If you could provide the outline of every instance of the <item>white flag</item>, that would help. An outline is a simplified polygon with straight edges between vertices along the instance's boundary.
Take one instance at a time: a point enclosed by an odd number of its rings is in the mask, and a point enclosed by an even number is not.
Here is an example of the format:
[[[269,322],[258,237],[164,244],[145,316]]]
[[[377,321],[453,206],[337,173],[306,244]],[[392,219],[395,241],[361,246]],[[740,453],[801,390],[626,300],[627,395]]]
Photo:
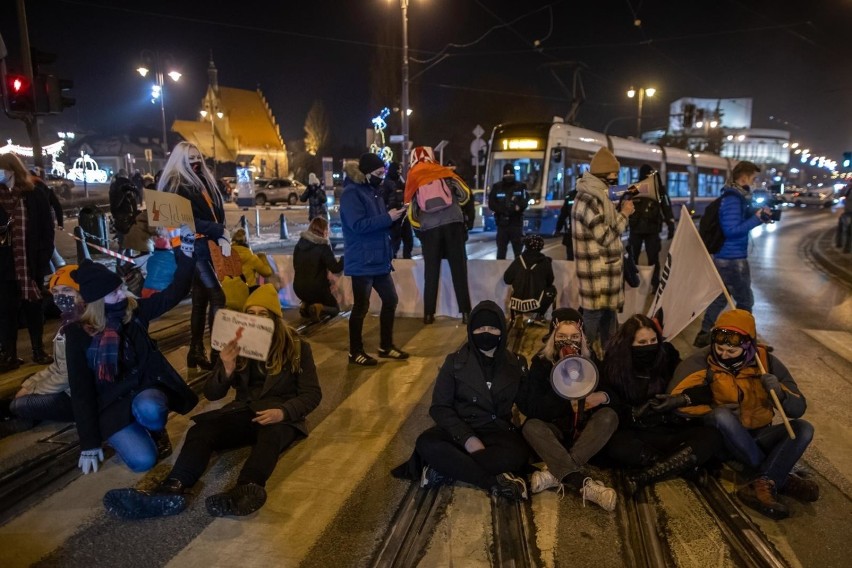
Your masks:
[[[724,286],[710,255],[707,251],[686,207],[682,206],[680,218],[661,275],[660,284],[648,316],[653,318],[661,309],[664,326],[663,335],[670,340],[682,331],[723,292]]]

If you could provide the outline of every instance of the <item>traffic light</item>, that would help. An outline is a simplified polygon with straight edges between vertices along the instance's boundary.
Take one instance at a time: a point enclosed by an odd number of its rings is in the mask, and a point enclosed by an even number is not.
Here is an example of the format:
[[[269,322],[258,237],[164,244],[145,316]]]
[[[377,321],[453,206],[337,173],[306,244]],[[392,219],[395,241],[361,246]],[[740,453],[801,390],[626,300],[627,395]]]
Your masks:
[[[67,92],[73,89],[73,81],[68,79],[59,79],[53,76],[46,76],[46,88],[48,104],[48,112],[52,114],[59,113],[65,109],[73,106],[77,103],[74,97],[68,96]]]
[[[14,73],[7,73],[4,78],[4,103],[6,112],[13,113],[32,113],[35,109],[34,92],[32,84],[25,75]]]

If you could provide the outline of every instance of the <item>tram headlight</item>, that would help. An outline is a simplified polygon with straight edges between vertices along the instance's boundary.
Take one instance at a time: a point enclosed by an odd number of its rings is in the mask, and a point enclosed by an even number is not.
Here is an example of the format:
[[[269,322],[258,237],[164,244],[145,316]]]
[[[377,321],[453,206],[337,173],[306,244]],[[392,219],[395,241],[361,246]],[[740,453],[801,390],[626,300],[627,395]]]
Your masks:
[[[536,200],[532,198],[531,197],[528,201],[528,205],[534,205],[536,202]]]

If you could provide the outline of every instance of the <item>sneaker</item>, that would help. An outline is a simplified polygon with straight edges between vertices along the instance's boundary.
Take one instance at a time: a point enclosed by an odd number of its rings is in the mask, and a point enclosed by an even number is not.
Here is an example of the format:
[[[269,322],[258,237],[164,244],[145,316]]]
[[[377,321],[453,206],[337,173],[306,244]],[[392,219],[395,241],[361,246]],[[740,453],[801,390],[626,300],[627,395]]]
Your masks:
[[[453,483],[453,480],[429,466],[424,466],[422,471],[420,483],[420,488],[432,488]]]
[[[494,495],[501,496],[508,499],[519,500],[524,500],[528,497],[526,484],[523,479],[510,473],[502,473],[496,476],[496,484],[492,487],[491,492]]]
[[[815,502],[819,499],[820,491],[819,485],[813,480],[801,476],[796,473],[790,473],[787,477],[784,486],[778,491],[782,494],[786,495],[803,502]]]
[[[213,517],[232,516],[246,516],[260,509],[265,503],[267,496],[264,487],[253,483],[242,483],[237,485],[229,491],[208,497],[205,502],[208,513]]]
[[[409,354],[393,346],[388,349],[379,349],[378,352],[379,357],[386,358],[401,360],[407,359],[409,358]]]
[[[701,331],[697,335],[694,341],[693,345],[698,348],[703,348],[709,346],[711,342],[711,336],[710,332]]]
[[[546,469],[533,472],[530,479],[530,489],[533,495],[549,489],[562,487],[562,483]]]
[[[597,504],[607,511],[613,511],[616,505],[617,495],[614,489],[607,487],[600,481],[594,480],[590,477],[585,477],[581,491],[583,499],[583,504],[585,508],[586,499]]]
[[[171,488],[177,492],[171,492],[169,488],[163,486],[169,482],[177,480],[168,480],[151,492],[129,488],[112,490],[107,492],[103,499],[104,506],[109,513],[121,519],[141,519],[177,515],[187,507],[187,497],[183,492],[183,486],[177,481],[179,488]]]
[[[374,358],[362,351],[354,354],[350,353],[349,356],[349,363],[364,366],[376,366],[378,361]]]
[[[789,510],[786,505],[777,499],[776,489],[774,481],[765,476],[761,476],[751,482],[737,491],[737,495],[744,504],[770,518],[777,520],[783,519],[789,517]]]

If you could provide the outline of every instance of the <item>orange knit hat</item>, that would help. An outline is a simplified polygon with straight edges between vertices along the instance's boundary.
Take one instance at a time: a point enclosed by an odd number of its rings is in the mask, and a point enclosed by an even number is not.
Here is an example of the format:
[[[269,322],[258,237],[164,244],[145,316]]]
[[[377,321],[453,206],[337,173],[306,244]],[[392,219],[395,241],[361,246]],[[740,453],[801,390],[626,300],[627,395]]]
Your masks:
[[[747,334],[751,339],[756,339],[756,326],[754,318],[750,312],[740,309],[733,309],[722,313],[717,319],[714,328],[719,328],[741,332]]]
[[[69,264],[57,269],[54,274],[50,277],[48,289],[52,289],[56,286],[66,286],[78,291],[79,291],[79,285],[71,276],[71,272],[77,269],[79,265],[73,264]]]

